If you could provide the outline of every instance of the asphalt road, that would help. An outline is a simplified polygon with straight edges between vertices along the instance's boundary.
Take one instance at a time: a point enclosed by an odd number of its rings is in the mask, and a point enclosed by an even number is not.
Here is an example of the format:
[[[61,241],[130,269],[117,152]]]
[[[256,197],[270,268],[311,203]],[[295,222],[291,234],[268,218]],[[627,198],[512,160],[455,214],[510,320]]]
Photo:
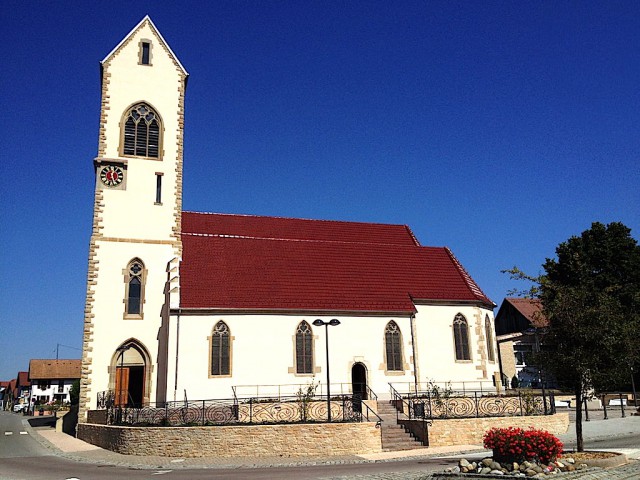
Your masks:
[[[0,411],[0,467],[5,458],[41,456],[53,455],[52,453],[43,448],[28,432],[22,423],[23,415],[15,414],[8,412]]]
[[[22,423],[23,417],[6,412],[0,412],[0,480],[71,480],[154,479],[160,477],[167,479],[193,479],[264,480],[268,479],[299,480],[314,480],[340,477],[359,479],[366,475],[375,475],[377,479],[404,479],[417,480],[434,471],[443,471],[446,467],[455,465],[460,456],[454,456],[447,458],[423,458],[389,462],[261,468],[217,468],[193,470],[181,468],[171,469],[138,469],[78,462],[55,455],[32,437]],[[625,432],[620,435],[612,436],[600,441],[587,441],[587,447],[591,449],[608,448],[639,448],[640,439],[637,433],[631,434]],[[571,442],[566,442],[567,446],[571,448]]]

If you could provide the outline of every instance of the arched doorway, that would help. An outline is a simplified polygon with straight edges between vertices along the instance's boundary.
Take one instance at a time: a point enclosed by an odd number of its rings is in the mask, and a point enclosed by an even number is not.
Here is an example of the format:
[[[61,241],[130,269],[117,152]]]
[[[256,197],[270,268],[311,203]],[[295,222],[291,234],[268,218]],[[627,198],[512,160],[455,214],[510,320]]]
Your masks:
[[[129,340],[116,349],[113,359],[113,367],[112,372],[114,372],[112,383],[114,387],[115,397],[115,405],[120,406],[135,407],[139,407],[148,402],[149,389],[148,380],[150,372],[148,356],[146,350],[136,340]]]
[[[367,400],[367,374],[365,365],[359,362],[357,362],[352,366],[352,370],[351,374],[352,378],[352,390],[354,397],[358,396],[362,400]]]

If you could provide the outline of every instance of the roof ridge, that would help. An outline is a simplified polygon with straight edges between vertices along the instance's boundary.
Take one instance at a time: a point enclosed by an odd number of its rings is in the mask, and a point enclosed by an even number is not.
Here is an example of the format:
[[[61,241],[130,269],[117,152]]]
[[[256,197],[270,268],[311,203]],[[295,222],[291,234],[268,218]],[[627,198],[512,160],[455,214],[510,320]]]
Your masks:
[[[290,242],[310,243],[339,244],[360,246],[365,245],[372,245],[385,246],[415,249],[441,249],[447,247],[430,247],[418,245],[407,245],[392,243],[352,241],[331,240],[309,239],[286,238],[274,237],[266,237],[243,235],[219,234],[187,232],[182,232],[181,235],[184,235],[196,237],[208,237],[221,238],[240,239],[263,240],[281,241]]]
[[[337,223],[366,225],[387,226],[402,227],[406,228],[413,238],[419,244],[413,233],[406,224],[394,223],[370,222],[343,220],[321,219],[310,218],[292,217],[268,215],[248,214],[227,213],[213,212],[200,212],[188,210],[183,210],[182,213],[221,216],[240,217],[263,218],[272,219],[295,220],[314,222],[322,222]]]

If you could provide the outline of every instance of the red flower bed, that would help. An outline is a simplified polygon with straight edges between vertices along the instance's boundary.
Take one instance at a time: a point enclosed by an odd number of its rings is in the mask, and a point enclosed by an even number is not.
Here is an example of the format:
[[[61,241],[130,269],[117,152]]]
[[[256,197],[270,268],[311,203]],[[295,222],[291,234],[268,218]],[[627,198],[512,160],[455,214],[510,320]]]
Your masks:
[[[486,432],[483,439],[484,448],[492,449],[494,460],[501,462],[523,462],[524,460],[535,461],[546,464],[551,461],[555,461],[560,455],[563,449],[563,445],[558,438],[548,432],[531,427],[528,431],[521,428],[510,427],[508,428],[493,428]]]

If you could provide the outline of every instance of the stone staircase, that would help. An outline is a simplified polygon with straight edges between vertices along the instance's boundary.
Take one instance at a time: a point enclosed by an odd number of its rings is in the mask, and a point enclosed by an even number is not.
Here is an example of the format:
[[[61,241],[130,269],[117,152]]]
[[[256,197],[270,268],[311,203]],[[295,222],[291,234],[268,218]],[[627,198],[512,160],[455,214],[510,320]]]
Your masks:
[[[396,451],[416,449],[425,447],[409,433],[405,431],[403,426],[397,424],[396,408],[388,401],[378,401],[377,408],[378,406],[377,414],[382,419],[381,430],[382,445],[383,451]]]

